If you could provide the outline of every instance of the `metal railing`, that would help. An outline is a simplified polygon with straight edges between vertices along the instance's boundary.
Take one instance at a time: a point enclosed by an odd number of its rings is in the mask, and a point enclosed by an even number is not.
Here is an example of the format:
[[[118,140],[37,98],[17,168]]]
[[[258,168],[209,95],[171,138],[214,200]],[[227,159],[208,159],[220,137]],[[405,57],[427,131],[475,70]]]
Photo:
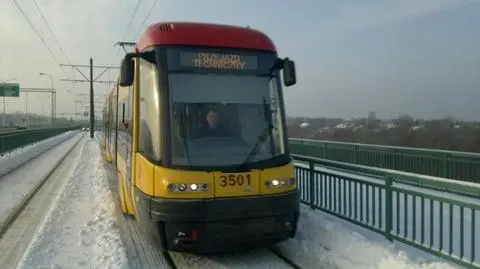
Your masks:
[[[296,162],[296,174],[301,192],[301,201],[313,208],[323,211],[375,232],[382,234],[389,240],[396,240],[469,268],[480,268],[480,248],[476,248],[476,244],[480,244],[480,218],[478,212],[480,208],[480,187],[476,184],[443,179],[391,170],[376,168],[296,155],[292,155]],[[355,175],[344,171],[355,171],[359,173]]]
[[[350,143],[319,140],[297,139],[293,138],[289,140],[289,146],[292,153],[295,154],[355,164],[396,170],[419,174],[453,179],[472,182],[480,183],[480,154],[474,153],[440,150],[388,146]]]
[[[66,125],[64,126],[51,126],[47,128],[29,129],[11,131],[11,132],[0,133],[0,154],[4,154],[17,148],[24,146],[46,139],[60,134],[69,131],[79,129],[80,127],[76,125]]]

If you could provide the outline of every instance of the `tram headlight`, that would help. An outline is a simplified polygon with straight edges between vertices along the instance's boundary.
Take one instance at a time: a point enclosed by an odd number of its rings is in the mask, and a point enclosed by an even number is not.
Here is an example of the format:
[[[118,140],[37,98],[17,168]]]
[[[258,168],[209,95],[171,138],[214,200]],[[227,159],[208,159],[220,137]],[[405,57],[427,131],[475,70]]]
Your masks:
[[[198,189],[198,185],[194,183],[195,184],[190,184],[189,188],[190,190],[195,191]]]
[[[204,183],[172,183],[168,184],[167,188],[169,192],[203,192],[208,191],[208,184]]]
[[[180,184],[178,187],[179,191],[183,192],[184,191],[187,189],[187,185],[185,184]]]
[[[286,179],[272,179],[265,181],[265,185],[270,188],[278,188],[291,186],[295,185],[295,178],[288,178]]]

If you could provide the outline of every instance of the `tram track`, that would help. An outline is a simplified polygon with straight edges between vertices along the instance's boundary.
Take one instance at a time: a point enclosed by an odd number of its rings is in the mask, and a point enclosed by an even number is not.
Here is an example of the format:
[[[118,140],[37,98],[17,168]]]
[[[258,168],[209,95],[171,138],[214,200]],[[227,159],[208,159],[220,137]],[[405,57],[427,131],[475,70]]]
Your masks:
[[[162,253],[163,256],[167,263],[170,268],[171,269],[178,269],[178,268],[175,262],[170,253],[170,252],[167,251],[167,252]]]
[[[170,269],[205,268],[203,269],[212,268],[245,269],[250,268],[275,269],[279,268],[284,269],[302,269],[302,267],[284,255],[279,251],[272,247],[270,248],[258,249],[245,253],[213,256],[203,256],[169,252],[163,253],[163,256],[167,262]]]
[[[63,182],[69,178],[69,168],[76,162],[79,155],[74,153],[78,152],[81,148],[80,142],[84,139],[84,135],[79,135],[68,139],[58,146],[68,148],[44,175],[13,208],[7,215],[0,224],[0,268],[15,268],[21,257],[33,238],[40,222],[45,217],[45,213],[52,203],[54,198]],[[50,150],[38,156],[40,158],[48,154]],[[16,169],[18,170],[29,164],[25,164]],[[33,159],[28,161],[29,163],[36,161]],[[60,152],[61,148],[57,151]]]
[[[303,268],[296,263],[287,257],[279,250],[274,247],[269,247],[268,250],[283,261],[287,264],[291,266],[292,268],[297,269],[301,269]]]

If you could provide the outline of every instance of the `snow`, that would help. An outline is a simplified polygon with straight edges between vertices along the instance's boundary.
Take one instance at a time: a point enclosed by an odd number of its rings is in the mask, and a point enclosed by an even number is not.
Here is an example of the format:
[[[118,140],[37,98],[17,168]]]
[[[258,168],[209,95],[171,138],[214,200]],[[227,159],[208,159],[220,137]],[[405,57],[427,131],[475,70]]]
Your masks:
[[[22,165],[59,144],[77,134],[78,134],[78,131],[69,131],[58,135],[41,141],[16,150],[0,157],[0,177],[4,176]]]
[[[15,158],[18,155],[31,149],[49,142],[50,141],[58,139],[60,137],[64,137],[69,135],[69,134],[77,132],[78,131],[67,131],[63,133],[53,137],[26,145],[22,147],[19,147],[7,152],[0,154],[0,160],[7,159]]]
[[[106,173],[102,166],[101,155],[98,145],[93,139],[88,139],[84,146],[83,151],[74,171],[66,182],[47,215],[44,221],[39,228],[36,236],[30,245],[22,259],[18,268],[100,268],[121,269],[128,268],[128,263],[125,251],[116,222],[114,204],[107,184]]]
[[[43,180],[80,138],[81,134],[74,136],[71,134],[65,134],[64,136],[60,136],[45,142],[37,147],[24,152],[12,159],[7,160],[10,162],[2,168],[14,166],[6,166],[16,163],[16,166],[24,165],[22,168],[14,171],[0,179],[0,227],[2,227],[11,216],[29,195]],[[26,159],[34,159],[30,162],[24,164]],[[58,146],[49,151],[47,150],[55,145]],[[40,155],[42,151],[47,151],[42,155]]]
[[[383,239],[381,235],[356,227],[348,223],[340,221],[334,216],[302,206],[297,236],[279,245],[279,249],[290,259],[294,261],[303,268],[332,268],[381,269],[450,269],[459,267],[442,261],[438,258],[413,250],[399,250],[395,244]]]
[[[421,243],[422,228],[421,219],[424,218],[424,243],[433,245],[434,249],[438,249],[440,245],[440,237],[444,237],[442,250],[449,252],[450,234],[452,239],[452,251],[454,255],[460,256],[460,220],[463,219],[464,256],[467,260],[471,260],[472,254],[472,244],[478,244],[480,240],[480,217],[478,213],[480,209],[480,198],[469,197],[418,187],[413,187],[409,185],[397,183],[393,185],[398,188],[400,192],[393,192],[393,219],[392,223],[393,229],[393,234],[397,234],[401,237],[405,237],[409,240],[413,240],[413,212],[415,212],[415,240],[417,244]],[[364,174],[358,175],[318,166],[314,169],[324,175],[316,177],[316,186],[321,198],[319,201],[315,201],[315,205],[327,210],[357,221],[361,221],[371,227],[384,230],[385,226],[385,191],[378,188],[374,184],[384,185],[384,181],[378,178],[368,176]],[[458,206],[453,204],[450,214],[450,205],[446,200],[442,205],[435,199],[432,204],[430,199],[425,199],[422,213],[422,201],[420,197],[416,197],[414,207],[412,195],[404,195],[403,190],[410,190],[441,198],[445,198],[465,203],[470,203],[471,207],[476,208],[475,219],[472,223],[472,209],[465,208],[462,215]],[[353,185],[344,182],[342,178],[357,180],[362,184],[357,184],[357,189],[353,190]],[[475,262],[480,263],[480,248],[475,248]],[[453,227],[451,235],[449,229],[449,218],[451,214],[453,219]],[[352,204],[352,209],[357,211],[357,216],[350,215],[349,205]],[[302,193],[302,199],[308,200],[309,195],[308,190]],[[304,180],[300,180],[300,187],[308,188]],[[407,209],[407,224],[405,220],[405,209]],[[396,242],[396,246],[403,246],[403,244]],[[295,164],[304,167],[308,167],[303,164]],[[429,219],[432,213],[433,220]],[[440,231],[440,222],[443,226]],[[353,226],[359,229],[364,229],[357,226]],[[356,193],[356,197],[351,195]],[[367,203],[367,193],[369,198]],[[381,203],[382,208],[378,207]]]

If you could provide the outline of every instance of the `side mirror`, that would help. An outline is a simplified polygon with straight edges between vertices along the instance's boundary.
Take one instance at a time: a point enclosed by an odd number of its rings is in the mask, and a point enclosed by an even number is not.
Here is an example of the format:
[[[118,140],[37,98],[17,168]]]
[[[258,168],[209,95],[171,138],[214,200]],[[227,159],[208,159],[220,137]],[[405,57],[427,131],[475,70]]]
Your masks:
[[[287,58],[284,59],[283,68],[283,75],[284,85],[288,87],[296,84],[296,75],[295,66],[294,62]]]
[[[131,86],[133,84],[134,74],[134,62],[131,55],[127,54],[122,61],[120,69],[120,75],[119,82],[120,86],[125,87]]]

